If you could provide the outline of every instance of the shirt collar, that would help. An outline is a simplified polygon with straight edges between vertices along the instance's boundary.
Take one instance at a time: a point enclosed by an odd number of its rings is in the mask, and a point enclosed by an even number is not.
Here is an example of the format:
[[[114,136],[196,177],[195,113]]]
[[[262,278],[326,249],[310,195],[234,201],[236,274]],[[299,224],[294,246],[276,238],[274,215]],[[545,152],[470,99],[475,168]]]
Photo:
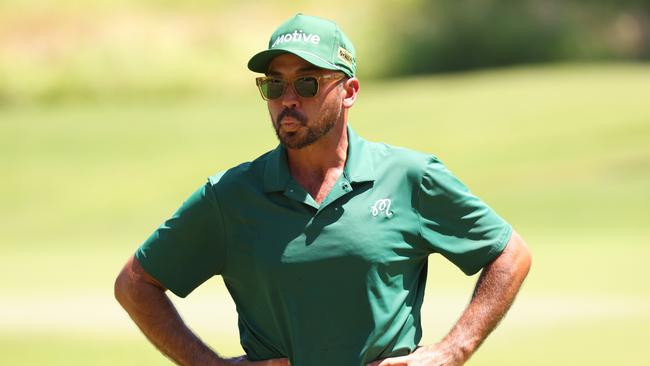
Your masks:
[[[269,153],[265,167],[264,180],[264,188],[266,192],[279,191],[284,191],[290,179],[290,175],[285,148],[280,143],[276,148]]]
[[[376,179],[374,166],[373,153],[373,145],[356,134],[348,124],[347,130],[348,138],[348,151],[346,163],[344,169],[345,176],[353,183],[372,181]]]
[[[375,180],[373,155],[372,152],[372,145],[355,133],[348,124],[347,130],[348,140],[348,151],[343,175],[352,183],[357,183],[371,181]],[[269,153],[265,169],[264,178],[264,188],[266,192],[279,191],[285,190],[291,178],[288,166],[286,150],[280,143],[276,148]]]

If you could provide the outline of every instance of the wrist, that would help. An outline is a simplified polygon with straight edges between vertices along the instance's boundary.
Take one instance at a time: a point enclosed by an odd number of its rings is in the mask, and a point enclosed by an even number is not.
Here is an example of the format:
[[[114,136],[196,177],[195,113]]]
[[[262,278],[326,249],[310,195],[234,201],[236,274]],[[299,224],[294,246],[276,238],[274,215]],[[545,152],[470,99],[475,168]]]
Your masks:
[[[465,339],[455,339],[447,337],[435,346],[437,349],[447,354],[447,355],[456,362],[453,364],[464,364],[471,356],[474,352],[476,348],[473,342],[469,340]]]
[[[226,359],[222,358],[215,352],[210,349],[206,346],[205,351],[196,353],[193,361],[192,365],[220,366],[226,366],[231,364]]]

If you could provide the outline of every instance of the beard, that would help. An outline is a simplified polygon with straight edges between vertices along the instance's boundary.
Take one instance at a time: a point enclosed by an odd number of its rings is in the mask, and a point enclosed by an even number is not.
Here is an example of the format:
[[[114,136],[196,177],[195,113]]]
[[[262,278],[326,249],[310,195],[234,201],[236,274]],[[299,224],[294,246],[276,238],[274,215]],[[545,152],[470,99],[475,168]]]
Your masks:
[[[313,144],[333,129],[337,121],[341,118],[342,108],[334,108],[330,109],[326,109],[313,124],[310,124],[306,116],[293,109],[285,109],[278,115],[277,120],[272,123],[279,141],[286,149],[301,149]],[[282,132],[280,122],[284,117],[291,117],[300,122],[301,129],[290,132]]]

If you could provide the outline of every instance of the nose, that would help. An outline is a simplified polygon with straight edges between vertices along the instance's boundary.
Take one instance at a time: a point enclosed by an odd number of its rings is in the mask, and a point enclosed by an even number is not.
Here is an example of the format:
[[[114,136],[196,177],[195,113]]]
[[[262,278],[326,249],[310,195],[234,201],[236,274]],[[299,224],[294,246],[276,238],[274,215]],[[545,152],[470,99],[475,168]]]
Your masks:
[[[283,107],[288,108],[295,108],[299,107],[300,103],[300,98],[296,93],[294,88],[293,85],[286,85],[284,92],[281,98],[282,98],[282,103]]]

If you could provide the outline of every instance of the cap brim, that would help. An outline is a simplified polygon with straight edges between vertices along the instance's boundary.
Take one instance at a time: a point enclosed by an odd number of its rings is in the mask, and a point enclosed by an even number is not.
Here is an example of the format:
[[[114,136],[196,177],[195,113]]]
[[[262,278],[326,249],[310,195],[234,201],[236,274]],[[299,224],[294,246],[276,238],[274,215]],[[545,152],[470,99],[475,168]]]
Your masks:
[[[252,71],[262,73],[266,73],[271,62],[275,57],[281,54],[288,53],[293,54],[320,68],[332,70],[339,70],[345,72],[335,65],[310,52],[302,50],[296,50],[276,48],[259,52],[250,59],[248,63],[248,68]]]

